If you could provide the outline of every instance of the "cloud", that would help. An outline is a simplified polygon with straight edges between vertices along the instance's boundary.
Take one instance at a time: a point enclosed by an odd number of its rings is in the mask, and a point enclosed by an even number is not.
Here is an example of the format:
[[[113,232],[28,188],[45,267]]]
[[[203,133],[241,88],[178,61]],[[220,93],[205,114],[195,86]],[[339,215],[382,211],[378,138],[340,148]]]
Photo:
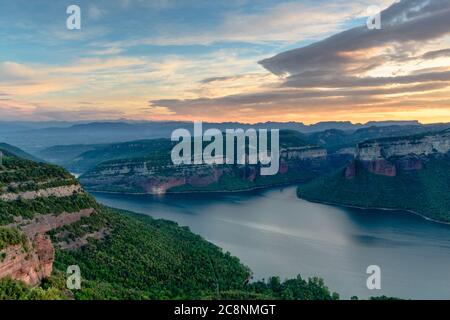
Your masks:
[[[108,15],[108,21],[94,22],[82,32],[71,32],[54,25],[40,29],[33,22],[27,27],[40,30],[38,42],[46,48],[62,47],[57,60],[51,61],[52,55],[40,61],[37,55],[32,62],[7,61],[0,63],[0,89],[9,96],[0,96],[3,106],[42,118],[87,117],[119,117],[165,119],[192,119],[256,121],[263,120],[300,120],[311,122],[316,120],[364,117],[363,121],[390,115],[410,117],[415,114],[430,118],[447,113],[446,119],[450,120],[450,0],[404,0],[390,6],[382,12],[382,30],[368,30],[365,25],[366,7],[375,4],[384,8],[394,0],[316,1],[259,2],[250,4],[240,0],[232,2],[223,0],[215,4],[211,20],[193,23],[191,19],[170,19],[166,14],[172,16],[188,4],[172,0],[152,1],[130,0],[115,0],[116,8],[106,1],[97,2],[86,11],[89,19],[100,19]],[[125,17],[135,17],[141,28],[130,36],[128,28],[122,28]],[[17,36],[9,33],[6,46],[17,41],[34,43],[35,34]],[[161,19],[154,23],[140,20],[147,10],[157,10]],[[312,43],[296,49],[283,52],[266,59],[270,55],[292,47],[294,43]],[[186,51],[180,45],[223,43],[216,46],[196,46]],[[189,4],[189,13],[197,6],[211,4],[205,0]],[[177,45],[173,47],[155,48],[147,45],[168,45]],[[245,46],[240,42],[254,43],[258,45]],[[156,32],[138,32],[147,30],[145,25]]]
[[[262,66],[276,75],[285,76],[297,75],[308,72],[342,72],[355,71],[364,67],[374,67],[369,55],[376,54],[385,61],[390,60],[398,60],[403,57],[397,49],[413,49],[413,45],[418,45],[423,42],[433,40],[450,34],[450,0],[404,0],[391,6],[381,13],[382,30],[370,30],[365,26],[356,27],[340,33],[305,47],[281,53],[271,58],[260,61]],[[365,54],[360,60],[360,54]],[[401,48],[395,48],[397,44]]]
[[[279,78],[249,92],[215,97],[202,97],[194,99],[162,99],[150,101],[150,108],[163,107],[185,117],[196,118],[219,114],[225,118],[230,117],[248,120],[256,117],[274,120],[302,119],[306,121],[323,117],[336,119],[361,117],[365,120],[390,115],[410,117],[416,114],[428,119],[440,117],[447,111],[446,119],[450,121],[450,108],[447,103],[450,99],[450,61],[448,45],[450,38],[450,0],[404,0],[389,7],[381,13],[382,23],[382,30],[369,30],[365,25],[352,28],[306,46],[278,54],[271,58],[261,60],[260,64],[267,70]],[[203,79],[202,84],[217,85],[241,78],[231,76],[219,76]]]
[[[98,8],[96,5],[92,4],[91,4],[88,9],[88,17],[92,19],[93,20],[97,20],[101,18],[106,14],[106,10]]]
[[[258,44],[278,43],[290,44],[302,41],[320,38],[340,30],[344,30],[348,22],[354,19],[361,18],[369,5],[376,4],[383,8],[395,0],[369,0],[349,1],[345,0],[323,1],[308,0],[302,1],[289,1],[266,5],[255,4],[255,10],[249,11],[242,8],[245,1],[238,0],[236,1],[223,1],[232,7],[220,14],[220,20],[215,25],[207,28],[200,28],[194,24],[178,20],[158,27],[158,33],[154,35],[137,37],[132,39],[113,42],[113,45],[125,48],[146,45],[156,45],[160,46],[173,45],[181,46],[186,45],[210,45],[215,43],[234,42],[242,42]],[[165,1],[149,2],[145,4],[164,8],[174,6],[176,1]],[[194,4],[190,3],[190,6],[196,5],[201,7],[203,2],[199,0]],[[204,1],[203,6],[210,5],[210,1]]]
[[[450,49],[443,49],[441,50],[431,51],[426,53],[423,55],[423,59],[434,59],[442,57],[450,57]]]
[[[285,87],[297,87],[301,88],[322,87],[334,88],[351,87],[366,87],[381,86],[397,84],[405,84],[425,82],[450,82],[450,71],[443,71],[441,72],[436,72],[415,74],[402,76],[380,77],[363,77],[363,78],[341,75],[343,76],[338,76],[319,74],[318,75],[310,74],[306,76],[302,75],[293,76],[289,77],[283,85]]]
[[[9,61],[4,62],[0,63],[0,83],[3,82],[20,81],[29,80],[33,78],[36,74],[33,69],[21,64],[15,62]]]

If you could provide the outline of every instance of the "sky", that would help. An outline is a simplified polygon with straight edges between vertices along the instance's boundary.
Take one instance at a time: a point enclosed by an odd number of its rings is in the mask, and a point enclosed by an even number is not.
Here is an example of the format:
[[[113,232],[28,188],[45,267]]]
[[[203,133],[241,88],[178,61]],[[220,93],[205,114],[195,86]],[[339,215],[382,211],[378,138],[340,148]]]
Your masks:
[[[345,121],[360,122],[388,120],[418,120],[424,123],[450,121],[450,0],[310,0],[293,1],[265,0],[0,0],[0,120],[105,120],[122,119],[145,120],[199,120],[215,122],[236,121],[251,123],[269,121],[297,121],[308,123],[323,121]],[[65,11],[72,4],[81,8],[81,30],[69,30],[65,24],[69,16]],[[371,5],[381,9],[381,29],[368,28],[366,23]]]

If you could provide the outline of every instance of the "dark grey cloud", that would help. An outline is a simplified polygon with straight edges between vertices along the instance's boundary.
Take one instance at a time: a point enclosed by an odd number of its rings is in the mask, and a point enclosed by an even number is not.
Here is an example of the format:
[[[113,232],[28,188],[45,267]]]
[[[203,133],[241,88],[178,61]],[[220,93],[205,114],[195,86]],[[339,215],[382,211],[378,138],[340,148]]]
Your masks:
[[[157,106],[166,107],[177,112],[181,112],[186,109],[192,109],[205,110],[205,108],[230,108],[231,106],[240,108],[251,107],[273,106],[279,103],[286,104],[311,104],[312,99],[343,98],[347,98],[353,101],[358,97],[357,99],[367,99],[369,102],[369,97],[382,96],[393,94],[404,94],[443,89],[450,86],[450,82],[445,82],[441,83],[429,83],[388,88],[360,89],[332,90],[323,91],[315,90],[280,90],[268,91],[261,93],[233,95],[217,98],[212,98],[188,99],[184,100],[172,99],[156,100],[150,101],[150,106]]]
[[[423,55],[423,59],[434,59],[442,57],[449,57],[450,55],[450,47],[449,49],[445,49],[433,51],[428,52]]]
[[[260,61],[261,65],[271,72],[277,75],[296,75],[306,72],[313,72],[322,71],[333,72],[348,71],[347,68],[356,60],[350,56],[340,54],[342,53],[381,47],[391,44],[398,44],[404,47],[417,45],[424,41],[436,39],[450,33],[450,0],[404,0],[392,5],[381,13],[382,30],[371,30],[364,26],[357,27],[340,33],[305,47],[281,53],[271,58]],[[372,63],[367,60],[366,65]],[[395,58],[396,53],[390,58]]]
[[[441,72],[434,72],[415,74],[402,76],[382,77],[366,77],[362,78],[351,76],[318,73],[318,74],[309,73],[289,77],[282,86],[287,87],[311,88],[318,87],[338,88],[347,87],[365,87],[380,86],[396,84],[405,84],[429,82],[450,82],[450,71],[443,71]]]
[[[208,84],[216,82],[231,81],[237,80],[250,77],[254,77],[261,76],[260,74],[254,73],[245,73],[247,74],[236,75],[226,76],[216,77],[212,77],[201,80],[200,83],[204,84]]]
[[[237,78],[234,76],[224,76],[222,77],[213,77],[204,79],[199,82],[205,84],[206,84],[214,82],[223,81],[231,80]]]

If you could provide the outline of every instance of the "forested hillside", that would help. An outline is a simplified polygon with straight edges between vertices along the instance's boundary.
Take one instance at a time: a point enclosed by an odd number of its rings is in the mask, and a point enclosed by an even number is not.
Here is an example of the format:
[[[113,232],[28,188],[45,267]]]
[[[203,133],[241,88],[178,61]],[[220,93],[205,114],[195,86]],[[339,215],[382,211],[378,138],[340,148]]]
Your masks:
[[[450,223],[450,130],[440,132],[402,137],[385,138],[367,141],[359,144],[356,160],[340,170],[330,175],[317,179],[299,187],[298,195],[303,198],[314,201],[320,201],[369,208],[384,208],[414,211],[419,214],[432,219]]]
[[[239,299],[243,298],[258,299],[337,299],[337,295],[331,293],[320,279],[303,280],[299,277],[282,283],[278,278],[272,278],[267,281],[250,282],[252,272],[235,257],[173,222],[154,219],[150,217],[104,207],[80,187],[76,179],[64,170],[53,165],[39,164],[19,158],[2,149],[4,153],[3,164],[0,168],[1,189],[0,194],[1,219],[0,226],[0,299],[225,299]],[[81,290],[70,290],[66,288],[66,269],[72,265],[79,265],[82,278]]]

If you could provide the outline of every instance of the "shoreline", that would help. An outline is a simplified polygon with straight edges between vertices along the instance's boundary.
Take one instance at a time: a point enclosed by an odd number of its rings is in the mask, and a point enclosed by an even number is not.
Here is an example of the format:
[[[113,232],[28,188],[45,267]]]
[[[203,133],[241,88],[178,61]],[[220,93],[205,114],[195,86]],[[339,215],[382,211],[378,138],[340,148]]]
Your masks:
[[[242,193],[246,193],[250,192],[264,189],[268,189],[282,187],[286,187],[295,186],[302,181],[296,181],[294,182],[283,183],[264,186],[260,186],[252,187],[247,189],[227,190],[220,190],[188,191],[173,191],[162,193],[156,193],[148,192],[144,193],[130,192],[125,192],[103,191],[97,191],[91,190],[87,187],[84,187],[87,192],[94,193],[108,194],[131,195],[143,195],[162,196],[167,195],[188,194],[186,195],[193,194],[210,194],[208,193],[214,194],[221,193],[225,194]]]
[[[153,193],[149,192],[145,193],[121,192],[107,191],[94,191],[87,188],[86,189],[89,193],[124,195],[154,196],[175,195],[184,195],[207,194],[224,194],[247,193],[254,191],[283,187],[290,187],[302,182],[298,181],[296,182],[283,183],[264,186],[258,186],[246,189],[230,190],[193,191],[180,191],[161,193]],[[304,200],[309,202],[345,208],[351,208],[363,210],[397,211],[399,212],[403,212],[415,215],[427,221],[450,226],[450,222],[438,220],[431,218],[412,210],[407,209],[395,208],[373,207],[365,207],[341,203],[338,203],[321,200],[314,200],[301,197],[297,195],[298,199]]]
[[[431,218],[419,213],[412,210],[407,209],[395,208],[371,207],[362,207],[360,206],[347,204],[330,202],[326,201],[309,199],[298,196],[298,198],[309,202],[314,203],[334,206],[346,208],[350,208],[366,210],[392,211],[403,212],[415,215],[420,217],[427,221],[444,225],[449,225],[450,227],[450,222],[442,221]]]

